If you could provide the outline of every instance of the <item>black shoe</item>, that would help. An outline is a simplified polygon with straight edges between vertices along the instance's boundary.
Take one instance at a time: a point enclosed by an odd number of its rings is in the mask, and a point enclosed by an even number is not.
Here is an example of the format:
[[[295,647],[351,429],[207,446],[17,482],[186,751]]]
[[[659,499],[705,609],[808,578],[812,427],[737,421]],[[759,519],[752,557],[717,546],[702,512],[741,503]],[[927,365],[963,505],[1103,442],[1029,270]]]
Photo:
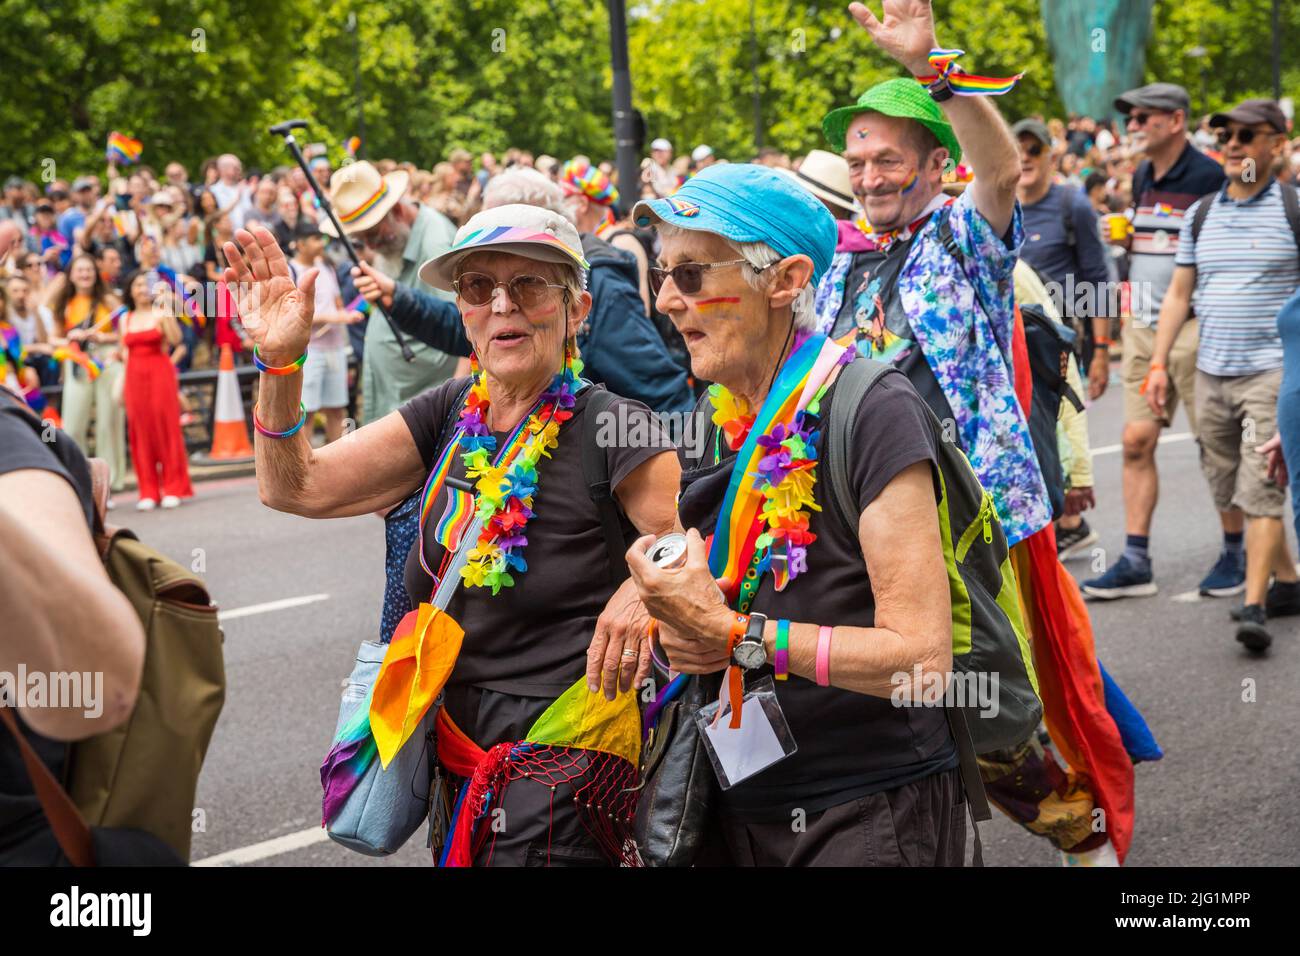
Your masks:
[[[1300,615],[1300,582],[1286,582],[1274,581],[1269,588],[1264,606],[1266,617],[1271,618]],[[1242,621],[1243,608],[1236,608],[1229,613],[1233,621]]]
[[[1264,626],[1266,621],[1266,614],[1263,606],[1256,604],[1242,607],[1240,622],[1236,632],[1236,639],[1250,651],[1254,653],[1261,653],[1268,649],[1272,642],[1271,636]]]
[[[1097,533],[1090,528],[1086,521],[1081,519],[1080,525],[1073,529],[1065,529],[1057,527],[1056,539],[1058,551],[1058,559],[1063,561],[1071,557],[1077,556],[1099,540]]]

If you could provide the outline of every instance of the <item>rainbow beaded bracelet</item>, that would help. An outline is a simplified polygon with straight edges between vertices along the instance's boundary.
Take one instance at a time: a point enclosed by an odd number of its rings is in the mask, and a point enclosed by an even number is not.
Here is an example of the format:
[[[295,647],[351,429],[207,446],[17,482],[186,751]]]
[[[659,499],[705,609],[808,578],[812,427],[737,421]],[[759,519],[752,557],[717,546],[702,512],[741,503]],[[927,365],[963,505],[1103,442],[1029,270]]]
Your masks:
[[[253,359],[255,367],[260,371],[272,375],[289,375],[301,370],[305,362],[307,355],[305,351],[302,355],[291,364],[277,367],[267,365],[262,361],[259,350],[255,344],[253,351]]]
[[[282,439],[290,437],[298,432],[306,422],[307,416],[304,405],[300,402],[301,417],[297,424],[284,432],[276,432],[268,429],[260,423],[257,413],[257,406],[254,407],[252,416],[254,425],[257,432],[265,437],[273,439]]]

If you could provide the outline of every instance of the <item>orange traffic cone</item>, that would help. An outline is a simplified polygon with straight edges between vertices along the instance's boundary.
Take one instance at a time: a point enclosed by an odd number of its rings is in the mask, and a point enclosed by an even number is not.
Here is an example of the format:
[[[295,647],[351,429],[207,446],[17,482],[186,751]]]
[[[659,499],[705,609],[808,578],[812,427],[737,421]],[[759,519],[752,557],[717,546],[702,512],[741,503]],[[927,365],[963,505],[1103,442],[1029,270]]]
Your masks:
[[[222,344],[214,408],[213,441],[208,459],[224,461],[252,458],[254,453],[247,431],[238,378],[235,372],[231,345]]]

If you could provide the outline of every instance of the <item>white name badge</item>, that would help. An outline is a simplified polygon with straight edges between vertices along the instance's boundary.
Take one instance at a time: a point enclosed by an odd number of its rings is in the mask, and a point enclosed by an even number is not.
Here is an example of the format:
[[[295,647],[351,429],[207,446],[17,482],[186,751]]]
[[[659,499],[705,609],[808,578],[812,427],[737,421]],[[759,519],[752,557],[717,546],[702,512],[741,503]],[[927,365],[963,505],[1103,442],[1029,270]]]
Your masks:
[[[742,701],[740,726],[734,730],[730,726],[731,705],[724,688],[723,701],[714,701],[699,710],[695,718],[721,788],[726,790],[793,754],[797,749],[776,695],[773,680],[769,676],[757,683],[745,693]]]

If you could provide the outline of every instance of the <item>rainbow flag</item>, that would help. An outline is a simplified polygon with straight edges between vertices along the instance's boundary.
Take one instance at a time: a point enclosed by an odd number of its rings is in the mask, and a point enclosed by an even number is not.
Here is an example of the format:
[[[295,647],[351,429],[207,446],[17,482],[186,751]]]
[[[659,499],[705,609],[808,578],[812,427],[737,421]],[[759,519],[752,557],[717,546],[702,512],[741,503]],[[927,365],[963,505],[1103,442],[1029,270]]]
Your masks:
[[[142,142],[131,138],[117,131],[112,131],[108,136],[106,156],[109,162],[130,165],[139,162],[143,147]]]
[[[345,144],[345,150],[348,156],[355,158],[358,154],[361,147],[361,140],[359,136],[354,135],[349,137]]]
[[[162,281],[166,283],[173,293],[183,304],[177,315],[179,320],[192,327],[196,322],[200,328],[205,327],[206,320],[197,300],[187,289],[176,272],[166,265],[159,265],[155,270]]]

